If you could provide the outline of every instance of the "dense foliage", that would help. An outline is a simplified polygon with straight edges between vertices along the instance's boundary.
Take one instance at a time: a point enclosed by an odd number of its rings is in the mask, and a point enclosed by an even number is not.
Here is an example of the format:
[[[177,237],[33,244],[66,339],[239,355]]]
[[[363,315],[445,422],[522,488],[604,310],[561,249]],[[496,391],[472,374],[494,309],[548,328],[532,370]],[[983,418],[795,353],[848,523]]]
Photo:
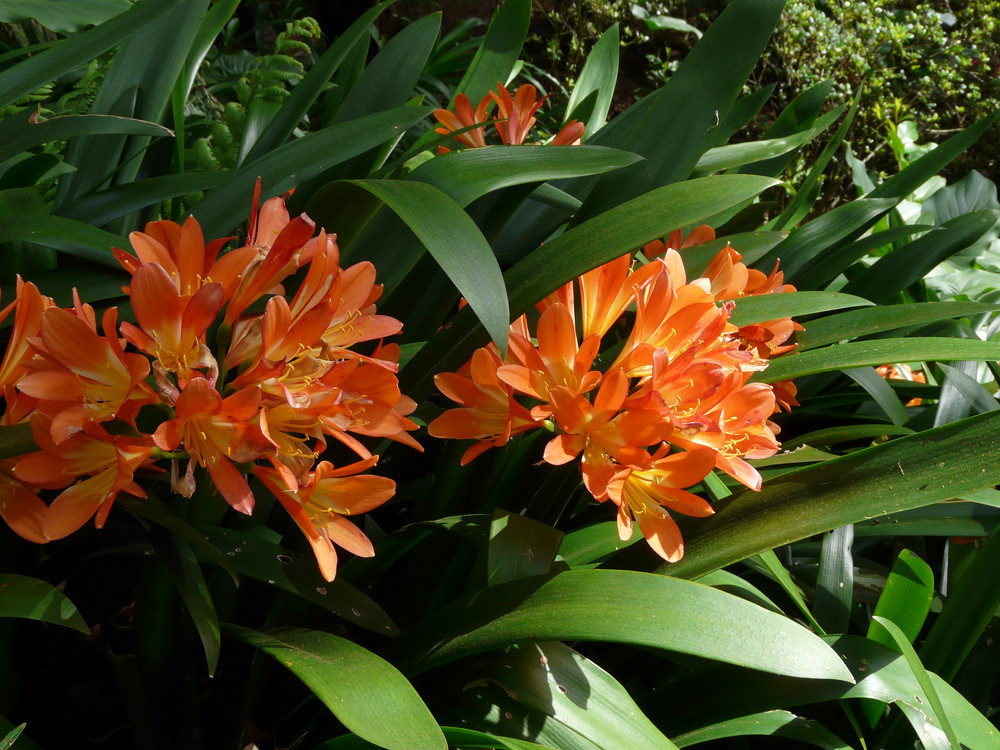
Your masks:
[[[993,112],[929,143],[907,119],[885,134],[886,169],[873,169],[858,91],[804,76],[797,94],[776,107],[752,76],[804,7],[779,0],[734,0],[689,36],[699,41],[651,93],[614,116],[623,27],[602,28],[573,79],[543,86],[541,67],[521,58],[539,3],[506,0],[485,29],[426,14],[383,39],[371,30],[391,4],[376,4],[336,33],[292,2],[251,19],[237,0],[60,2],[60,13],[14,17],[0,60],[0,229],[3,355],[0,372],[0,747],[31,748],[598,749],[804,745],[827,747],[997,747],[1000,467],[995,458],[1000,370],[997,188],[981,173],[939,175],[995,130]],[[848,191],[823,177],[838,160],[852,169]]]

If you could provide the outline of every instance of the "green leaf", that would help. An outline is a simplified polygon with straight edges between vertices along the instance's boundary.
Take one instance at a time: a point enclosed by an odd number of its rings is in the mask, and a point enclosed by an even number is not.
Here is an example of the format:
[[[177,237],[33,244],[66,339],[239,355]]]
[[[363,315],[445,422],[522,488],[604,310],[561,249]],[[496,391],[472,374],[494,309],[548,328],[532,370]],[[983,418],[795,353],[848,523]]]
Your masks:
[[[54,47],[14,65],[0,73],[0,107],[8,105],[48,83],[84,65],[129,37],[178,5],[181,0],[145,0],[135,4],[127,11],[96,27],[60,43]]]
[[[0,617],[17,617],[70,627],[84,634],[89,634],[90,630],[74,604],[57,588],[41,580],[25,576],[12,574],[0,574]]]
[[[1000,604],[1000,532],[994,530],[990,537],[982,546],[971,563],[945,601],[944,606],[925,640],[920,653],[926,668],[940,674],[945,680],[951,680],[965,661],[979,637],[991,622]]]
[[[884,339],[852,342],[801,352],[795,352],[771,361],[767,369],[756,377],[757,381],[771,383],[800,377],[809,374],[896,362],[946,361],[963,360],[1000,360],[1000,343],[970,339],[919,337],[904,339]]]
[[[963,399],[977,412],[985,412],[1000,409],[1000,405],[994,395],[975,379],[956,368],[940,363],[939,366],[946,377],[946,384],[953,386]],[[973,367],[977,367],[976,363],[971,363]],[[942,401],[944,396],[942,392]]]
[[[548,525],[527,517],[497,509],[493,514],[487,551],[487,582],[491,586],[526,577],[548,574],[563,536],[561,532]]]
[[[759,564],[767,573],[770,577],[774,579],[785,592],[803,615],[817,631],[822,632],[822,629],[811,613],[798,586],[792,578],[786,567],[778,560],[777,556],[773,550],[766,550],[757,555],[751,562]]]
[[[735,325],[741,326],[788,317],[794,317],[850,307],[870,306],[874,303],[860,297],[834,292],[790,292],[792,293],[771,294],[738,298],[729,320]]]
[[[689,280],[702,276],[711,262],[728,243],[739,252],[744,263],[750,265],[784,239],[784,235],[776,232],[748,232],[737,234],[727,235],[699,245],[682,249],[680,252]]]
[[[438,156],[424,163],[410,174],[407,179],[431,184],[448,194],[458,205],[465,206],[488,193],[510,186],[556,179],[564,179],[601,173],[624,167],[639,161],[641,157],[625,151],[596,146],[581,146],[569,148],[516,145],[461,150]]]
[[[944,706],[930,677],[913,648],[908,637],[890,618],[874,615],[873,620],[886,630],[894,642],[896,649],[902,653],[907,664],[912,671],[921,689],[926,696],[934,713],[933,717],[928,714],[927,719],[929,723],[933,723],[935,717],[940,728],[947,738],[947,744],[934,743],[939,746],[946,749],[962,747],[952,726]],[[924,747],[932,746],[925,739]]]
[[[589,640],[619,642],[683,653],[787,675],[835,680],[848,678],[839,659],[816,636],[782,616],[776,615],[744,600],[701,584],[629,570],[569,570],[546,580],[535,577],[496,586],[440,610],[396,640],[397,650],[419,671],[464,656],[517,643],[541,640]],[[718,633],[720,637],[704,638],[706,632]]]
[[[100,24],[129,9],[131,4],[126,0],[18,0],[14,3],[7,3],[0,7],[0,21],[7,23],[20,23],[33,18],[52,31],[65,34],[78,32],[87,26]]]
[[[877,303],[887,301],[900,291],[917,282],[941,262],[974,243],[997,224],[1000,211],[984,210],[960,216],[947,222],[939,229],[934,230],[880,258],[875,263],[853,278],[844,286],[842,292],[863,296]]]
[[[178,536],[167,532],[164,528],[154,527],[149,534],[149,539],[160,556],[169,572],[199,635],[205,653],[209,677],[213,676],[218,664],[221,636],[215,606],[199,564],[190,546]]]
[[[1000,509],[983,506],[974,502],[948,501],[929,506],[878,517],[856,527],[855,532],[857,536],[946,536],[984,537],[991,534],[1000,521]],[[967,497],[974,497],[981,493],[967,493]]]
[[[498,83],[506,83],[519,56],[527,34],[531,15],[531,0],[507,0],[494,14],[483,42],[454,92],[466,94],[474,107]]]
[[[706,174],[743,166],[785,154],[810,142],[828,127],[833,124],[843,111],[843,107],[839,107],[820,118],[815,127],[782,137],[747,142],[716,147],[708,150],[700,157],[695,167],[695,173]]]
[[[583,566],[597,561],[613,553],[642,539],[641,534],[634,531],[632,539],[624,541],[620,540],[615,521],[595,523],[569,532],[563,537],[559,550],[560,556],[572,567]]]
[[[429,113],[429,108],[408,106],[396,108],[311,133],[282,146],[251,162],[247,162],[224,183],[213,190],[195,206],[193,212],[208,237],[224,236],[239,223],[238,217],[247,216],[255,183],[259,177],[265,186],[263,197],[281,194],[330,167],[347,160],[398,136]]]
[[[404,181],[353,180],[349,183],[363,188],[380,199],[406,223],[467,301],[505,357],[507,347],[509,312],[504,279],[491,248],[471,218],[449,197],[431,185]]]
[[[875,608],[876,623],[884,618],[892,621],[904,635],[908,643],[914,642],[926,619],[934,593],[934,580],[933,573],[928,565],[910,550],[904,549],[899,554],[891,570]],[[892,648],[895,639],[878,624],[871,624],[867,637]]]
[[[914,434],[914,430],[910,428],[897,426],[885,423],[874,423],[876,424],[844,425],[822,429],[803,434],[789,440],[782,446],[786,448],[796,448],[800,446],[829,446],[839,443],[882,438],[889,436]]]
[[[611,104],[618,76],[620,35],[617,22],[604,32],[590,51],[567,103],[564,123],[574,119],[584,122],[586,126],[584,141],[604,126]]]
[[[26,726],[27,725],[23,723],[11,730],[4,738],[0,739],[0,750],[9,750],[9,749],[22,733]]]
[[[0,161],[4,161],[44,143],[81,135],[110,134],[160,136],[173,136],[173,131],[155,123],[128,118],[105,115],[73,115],[54,117],[40,122],[36,121],[37,113],[28,110],[0,121]]]
[[[910,417],[893,388],[874,368],[868,367],[847,369],[842,371],[865,389],[875,402],[885,413],[895,426],[901,426],[908,422]]]
[[[315,559],[310,555],[301,555],[248,533],[229,529],[202,526],[198,529],[203,532],[208,542],[227,556],[233,568],[240,574],[293,593],[364,628],[387,635],[396,635],[399,629],[377,603],[350,584],[340,579],[330,582],[325,581],[319,574]]]
[[[713,139],[713,129],[729,111],[762,53],[784,5],[784,0],[735,0],[730,2],[683,61],[663,88],[648,97],[642,107],[633,107],[633,115],[616,126],[603,128],[592,142],[624,149],[643,156],[648,160],[601,178],[585,201],[582,218],[589,218],[661,186],[687,178]]]
[[[813,600],[813,613],[816,620],[826,632],[845,632],[848,628],[854,588],[854,566],[852,550],[854,535],[854,525],[846,525],[828,532],[824,536],[821,549],[815,594]]]
[[[294,673],[349,730],[387,750],[446,750],[447,742],[434,718],[410,683],[389,663],[355,643],[328,633],[300,628],[281,628],[260,632],[228,624],[225,629],[228,635],[269,654]]]
[[[157,205],[166,200],[217,187],[231,177],[232,173],[228,171],[206,173],[168,174],[117,186],[81,197],[58,208],[59,215],[95,226],[104,225],[115,219],[137,210]]]
[[[715,516],[686,525],[686,554],[681,561],[661,567],[662,572],[679,577],[695,577],[767,550],[838,527],[903,510],[924,506],[1000,483],[1000,464],[993,460],[993,437],[1000,422],[1000,412],[991,412],[860,451],[807,468],[792,471],[770,481],[758,494],[748,490],[717,504]]]
[[[441,729],[450,747],[498,749],[507,750],[556,750],[556,749],[526,741],[507,737],[500,737],[466,728],[446,727],[442,726]],[[312,750],[378,750],[378,746],[372,744],[354,735],[344,735],[313,748]]]
[[[30,424],[25,423],[14,425],[6,425],[0,426],[0,459],[11,458],[38,450],[31,433]]]
[[[759,736],[787,738],[829,750],[850,750],[851,746],[845,743],[824,726],[816,721],[807,719],[784,710],[772,710],[722,722],[691,731],[674,739],[678,747],[685,747],[732,737]]]
[[[799,351],[811,349],[841,341],[906,327],[917,326],[946,319],[992,313],[1000,309],[1000,305],[972,302],[929,302],[893,305],[880,305],[876,308],[851,311],[821,318],[810,322],[805,331],[798,334],[796,339],[799,345]]]
[[[122,268],[111,251],[112,247],[129,247],[128,242],[125,238],[94,227],[82,222],[55,216],[31,217],[0,219],[0,235],[5,241],[22,240],[38,244],[63,253],[117,269]]]
[[[517,736],[560,748],[576,747],[580,737],[602,750],[677,750],[675,746],[646,718],[624,687],[613,677],[593,662],[559,642],[543,642],[522,645],[478,659],[465,674],[462,698],[452,709],[473,726],[503,735]],[[484,704],[499,707],[487,717],[481,718]]]
[[[509,290],[511,315],[518,316],[563,284],[597,266],[667,234],[674,229],[692,224],[761,192],[775,183],[769,178],[741,175],[726,175],[702,178],[660,188],[608,211],[547,242],[504,274],[505,287]],[[470,312],[461,311],[454,317],[451,327],[432,338],[403,370],[405,389],[410,396],[419,399],[431,392],[433,373],[456,368],[469,358],[476,346],[485,344],[483,330],[473,323]]]
[[[747,600],[763,608],[778,614],[783,614],[783,610],[759,589],[748,582],[742,577],[726,570],[717,570],[695,579],[697,582],[705,584]]]

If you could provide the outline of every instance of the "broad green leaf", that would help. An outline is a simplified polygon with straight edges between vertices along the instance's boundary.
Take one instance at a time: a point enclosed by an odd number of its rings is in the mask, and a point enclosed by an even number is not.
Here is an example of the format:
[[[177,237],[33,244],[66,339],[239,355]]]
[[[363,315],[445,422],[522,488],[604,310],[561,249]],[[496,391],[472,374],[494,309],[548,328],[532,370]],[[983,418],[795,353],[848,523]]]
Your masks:
[[[695,167],[695,173],[706,174],[744,166],[785,154],[810,142],[828,127],[833,124],[843,111],[843,106],[824,115],[813,128],[785,136],[716,147],[708,150],[700,157]]]
[[[129,118],[100,115],[73,115],[54,117],[40,122],[36,121],[37,113],[29,110],[0,121],[0,162],[44,143],[81,135],[112,134],[126,135],[173,136],[172,130],[157,124]]]
[[[58,44],[42,53],[27,59],[0,72],[0,107],[8,105],[48,83],[82,66],[128,38],[146,25],[151,23],[178,5],[182,0],[144,0],[135,4],[127,11],[96,27]]]
[[[877,303],[887,301],[900,291],[917,282],[942,261],[971,245],[996,225],[1000,212],[995,210],[984,210],[960,216],[945,223],[941,228],[934,230],[882,257],[878,261],[850,280],[842,289],[845,293],[863,296]]]
[[[776,84],[771,84],[754,90],[738,99],[730,109],[726,116],[713,131],[713,138],[709,141],[709,146],[720,146],[725,144],[737,133],[744,129],[760,112],[776,88]]]
[[[966,659],[978,639],[990,623],[1000,605],[1000,532],[994,530],[989,539],[982,545],[969,567],[958,581],[945,601],[943,609],[937,618],[921,649],[920,654],[926,668],[939,674],[945,679],[952,679]]]
[[[253,535],[235,530],[201,526],[200,530],[214,547],[226,554],[237,573],[293,593],[364,628],[387,635],[396,635],[399,629],[377,603],[353,586],[339,578],[332,582],[325,581],[319,574],[316,563],[311,555],[301,555]]]
[[[182,0],[172,6],[159,23],[138,28],[123,41],[109,66],[91,108],[96,114],[119,114],[116,110],[123,97],[135,96],[135,105],[131,117],[157,123],[166,114],[175,82],[182,73],[188,54],[208,5],[208,0]],[[118,167],[114,177],[115,184],[126,184],[133,181],[140,171],[145,151],[149,144],[149,136],[99,136],[87,135],[72,139],[66,153],[66,161],[79,169],[70,179],[62,181],[57,195],[59,203],[90,192],[103,183],[109,171]],[[165,27],[171,29],[169,34],[162,33]]]
[[[493,514],[487,550],[487,583],[491,586],[526,577],[548,574],[563,536],[562,532],[548,525],[527,517],[497,509]]]
[[[300,628],[281,628],[260,632],[233,625],[226,625],[226,634],[269,654],[294,673],[349,730],[387,750],[446,750],[447,742],[434,718],[410,683],[389,663],[361,646],[332,634]]]
[[[927,698],[934,716],[927,716],[928,723],[936,723],[947,739],[947,743],[934,742],[945,750],[961,747],[961,745],[933,682],[910,643],[909,636],[905,633],[889,618],[875,615],[872,620],[887,631],[893,642],[896,650],[900,651],[924,694]],[[925,738],[923,742],[925,747],[932,747]]]
[[[464,92],[474,107],[490,90],[495,89],[497,83],[506,83],[518,59],[527,34],[531,15],[531,0],[507,0],[494,14],[483,42],[455,90],[456,95]]]
[[[218,664],[221,637],[218,618],[213,600],[197,559],[190,546],[181,538],[160,527],[154,527],[149,534],[149,538],[169,572],[199,635],[205,653],[209,677],[213,676]]]
[[[634,527],[632,538],[623,542],[619,537],[616,521],[595,523],[567,533],[563,538],[559,550],[560,556],[572,567],[582,566],[596,562],[616,551],[643,539],[641,535]]]
[[[449,197],[431,185],[405,181],[356,180],[349,182],[366,190],[381,200],[405,222],[461,293],[504,355],[507,349],[509,310],[503,276],[489,245],[470,217]]]
[[[661,571],[672,576],[695,577],[767,550],[851,523],[858,523],[890,513],[924,506],[1000,483],[1000,466],[992,457],[994,434],[1000,423],[1000,413],[991,412],[860,451],[807,468],[789,472],[767,483],[759,493],[744,490],[727,502],[717,504],[715,516],[685,525],[686,551],[682,561],[662,566]]]
[[[760,553],[749,562],[755,566],[759,565],[764,572],[776,581],[803,615],[818,632],[823,633],[822,629],[811,613],[799,587],[792,578],[786,567],[782,564],[773,550],[767,550]]]
[[[853,264],[873,251],[890,246],[913,235],[932,230],[935,227],[928,225],[903,225],[865,236],[846,245],[835,245],[812,259],[805,269],[796,274],[796,286],[801,289],[810,289],[821,288],[829,283]]]
[[[717,570],[698,578],[696,581],[747,600],[763,608],[779,614],[783,614],[783,610],[759,589],[748,582],[742,577],[726,570]]]
[[[856,684],[790,679],[762,673],[749,673],[724,666],[678,680],[657,695],[658,704],[666,706],[684,705],[685,710],[682,715],[675,711],[671,713],[676,731],[687,732],[712,724],[764,711],[846,699],[871,698],[895,704],[904,712],[920,739],[934,742],[947,740],[929,711],[930,701],[901,654],[857,635],[826,639],[840,656],[856,679]],[[931,672],[930,679],[961,744],[969,748],[993,748],[1000,742],[1000,732],[957,691]],[[655,722],[659,717],[647,708],[647,712]]]
[[[813,615],[825,632],[843,633],[847,631],[849,623],[854,589],[854,566],[852,550],[854,535],[854,525],[846,525],[828,532],[823,536],[816,586],[813,601]]]
[[[0,750],[9,750],[9,749],[22,733],[27,726],[23,722],[20,726],[15,727],[0,740]]]
[[[424,163],[410,174],[407,179],[431,184],[448,194],[458,205],[465,206],[488,193],[510,186],[528,183],[585,176],[621,168],[639,161],[641,157],[624,151],[596,146],[581,146],[569,148],[522,145],[518,146],[498,146],[457,151],[438,156]]]
[[[574,119],[584,122],[586,126],[584,141],[604,126],[611,104],[618,76],[619,62],[619,30],[617,22],[603,33],[597,42],[591,49],[574,86],[567,104],[564,123]]]
[[[910,550],[904,549],[899,554],[888,577],[884,588],[876,605],[874,615],[892,621],[904,635],[908,643],[914,642],[926,619],[934,593],[934,580],[933,573],[928,565]],[[871,624],[867,637],[892,648],[895,639],[877,624]]]
[[[398,651],[418,671],[474,653],[522,642],[542,640],[589,640],[619,642],[683,653],[787,675],[837,680],[847,678],[840,660],[816,636],[791,621],[748,602],[701,584],[629,570],[571,570],[547,579],[526,579],[497,586],[441,609],[395,642]],[[709,631],[720,637],[704,638]]]
[[[931,221],[939,225],[959,216],[980,210],[1000,208],[997,198],[997,186],[977,171],[972,171],[960,180],[936,191],[921,203],[921,221]]]
[[[601,178],[585,201],[581,218],[590,218],[661,186],[687,178],[713,139],[713,130],[728,113],[763,51],[784,6],[784,0],[736,0],[730,2],[672,75],[664,87],[647,98],[648,102],[613,130],[610,126],[601,130],[592,142],[624,149],[643,156],[648,160]]]
[[[215,188],[230,178],[232,173],[228,171],[205,173],[168,174],[113,187],[84,196],[59,207],[57,212],[60,216],[99,226],[137,210],[156,205],[165,200]]]
[[[856,527],[855,532],[857,536],[941,536],[986,537],[1000,524],[1000,509],[983,506],[975,502],[939,502],[933,505],[874,518]],[[971,498],[979,493],[966,493]]]
[[[763,135],[765,139],[779,138],[814,129],[818,117],[833,87],[833,79],[826,79],[800,93],[781,111],[776,119],[765,131]],[[794,157],[793,152],[758,163],[749,165],[740,172],[776,176],[782,173]],[[842,106],[838,111],[838,115],[844,111]]]
[[[247,156],[247,161],[252,162],[285,143],[303,117],[327,85],[331,77],[337,70],[357,43],[368,35],[370,26],[391,2],[383,2],[373,7],[356,20],[348,29],[335,40],[283,102],[280,110],[262,133]]]
[[[843,373],[862,386],[895,426],[902,426],[908,421],[910,417],[893,388],[874,368],[868,367],[844,369]]]
[[[959,369],[940,363],[939,366],[946,376],[946,384],[953,386],[975,412],[985,412],[1000,409],[1000,405],[995,396],[988,391],[982,384]],[[976,367],[978,363],[972,362],[972,368]],[[942,389],[942,400],[945,395]]]
[[[258,176],[265,187],[263,197],[281,194],[330,167],[365,152],[386,141],[397,137],[405,130],[427,115],[429,107],[409,107],[396,108],[311,133],[284,145],[251,162],[247,162],[224,183],[213,190],[195,206],[193,212],[208,237],[223,236],[234,228],[247,213]],[[329,231],[336,232],[336,227],[328,227]]]
[[[30,619],[69,627],[88,635],[90,630],[77,608],[59,589],[43,581],[26,576],[11,574],[0,574],[0,618],[11,617]]]
[[[839,443],[882,438],[889,436],[914,434],[911,428],[882,423],[873,424],[851,424],[822,429],[800,435],[788,440],[782,447],[795,448],[799,446],[827,446]]]
[[[556,750],[556,749],[530,742],[513,738],[496,736],[466,728],[448,727],[442,725],[441,729],[450,747],[498,749],[509,750]],[[354,735],[344,735],[315,747],[311,750],[379,750],[378,746],[372,744]]]
[[[124,248],[130,246],[125,238],[94,227],[82,222],[55,216],[42,216],[5,219],[0,219],[0,235],[5,241],[20,240],[27,241],[51,248],[59,252],[117,269],[122,268],[111,251],[112,247]]]
[[[479,658],[463,675],[464,686],[462,699],[452,708],[474,727],[506,736],[517,736],[555,747],[576,747],[574,740],[582,737],[601,750],[677,750],[675,746],[647,719],[622,685],[599,666],[562,643],[544,642],[525,644]],[[483,703],[500,708],[484,718],[478,718]],[[469,707],[468,713],[462,712],[463,704]]]
[[[543,245],[504,274],[505,285],[509,292],[511,314],[517,317],[558,287],[597,266],[667,234],[674,229],[692,224],[758,193],[774,184],[772,179],[743,175],[727,175],[702,178],[660,188],[608,211],[568,231]],[[483,330],[475,325],[470,312],[460,310],[449,328],[429,341],[403,371],[406,393],[418,400],[431,392],[433,373],[456,368],[470,357],[475,347],[486,343]]]
[[[667,30],[678,31],[695,34],[699,39],[702,35],[702,32],[681,18],[660,15],[644,17],[643,19],[647,26],[652,30]]]
[[[126,0],[18,0],[13,3],[6,3],[0,6],[0,21],[7,23],[20,23],[32,18],[52,31],[65,34],[79,32],[87,26],[100,24],[129,9],[131,4]]]
[[[793,292],[744,297],[735,300],[735,306],[729,319],[734,325],[741,326],[788,317],[794,317],[850,307],[869,306],[873,304],[868,300],[860,297],[834,292]]]
[[[841,341],[901,328],[917,326],[946,319],[992,313],[1000,309],[1000,305],[974,302],[929,302],[893,305],[880,305],[876,308],[851,311],[821,318],[810,322],[805,331],[796,335],[800,351],[811,349]]]
[[[845,743],[822,724],[816,721],[807,719],[784,710],[772,710],[722,722],[688,732],[674,739],[677,746],[682,748],[732,737],[761,736],[786,738],[829,750],[850,750],[851,746]]]
[[[853,237],[893,208],[897,201],[891,198],[863,198],[836,207],[798,228],[754,265],[768,273],[778,260],[786,278],[794,282],[799,272],[827,249]]]
[[[903,339],[885,339],[850,342],[802,352],[795,352],[771,361],[767,369],[756,377],[758,381],[771,383],[800,377],[809,374],[866,366],[871,366],[897,362],[943,361],[968,360],[1000,360],[1000,343],[980,340],[930,337]]]

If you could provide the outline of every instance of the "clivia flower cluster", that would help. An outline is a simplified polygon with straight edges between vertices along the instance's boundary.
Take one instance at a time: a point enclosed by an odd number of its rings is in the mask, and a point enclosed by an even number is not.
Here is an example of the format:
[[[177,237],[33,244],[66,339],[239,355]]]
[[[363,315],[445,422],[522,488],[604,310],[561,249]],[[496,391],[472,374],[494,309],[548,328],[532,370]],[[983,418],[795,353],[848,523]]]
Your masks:
[[[508,355],[501,359],[495,344],[479,349],[462,371],[436,375],[437,389],[461,407],[448,409],[428,426],[432,437],[476,439],[463,456],[463,464],[520,433],[542,428],[556,433],[543,450],[544,461],[557,466],[578,460],[585,488],[597,501],[615,503],[620,538],[628,540],[636,522],[652,549],[667,561],[677,561],[683,554],[683,539],[667,509],[699,518],[714,512],[706,500],[684,489],[699,483],[716,467],[754,490],[760,488],[761,476],[746,460],[769,457],[777,451],[776,426],[768,420],[780,406],[794,406],[794,386],[747,382],[753,374],[766,368],[768,358],[793,348],[787,341],[798,326],[787,318],[739,328],[728,321],[732,309],[741,296],[795,291],[776,268],[769,276],[746,267],[728,244],[713,260],[702,278],[688,281],[678,248],[715,238],[711,228],[699,226],[683,244],[677,231],[667,245],[658,241],[644,247],[647,263],[634,267],[631,255],[624,255],[579,277],[541,301],[533,327],[524,315],[510,326]],[[595,369],[595,361],[613,330],[619,337],[621,348],[604,370]]]
[[[455,133],[454,139],[465,147],[478,148],[487,146],[487,123],[492,122],[503,145],[520,145],[525,143],[536,122],[535,115],[547,97],[538,98],[536,89],[533,85],[525,84],[519,87],[513,96],[503,84],[497,82],[497,90],[488,92],[473,110],[470,100],[464,93],[458,94],[454,101],[454,112],[446,109],[436,109],[433,114],[440,124],[434,131],[443,135]],[[585,124],[571,119],[550,141],[548,145],[578,145],[585,131]],[[438,153],[446,153],[451,150],[440,145]],[[489,119],[495,105],[496,111]]]
[[[346,516],[374,509],[394,495],[394,481],[365,473],[378,459],[355,436],[387,437],[421,449],[409,433],[418,426],[407,418],[416,404],[400,392],[396,377],[399,348],[380,340],[401,330],[401,322],[374,312],[381,290],[370,262],[340,268],[337,242],[304,215],[291,219],[280,197],[254,207],[246,245],[220,255],[226,239],[205,243],[198,221],[155,221],[130,237],[134,254],[115,249],[117,259],[131,275],[128,293],[136,323],[119,322],[114,307],[100,317],[76,296],[73,308],[61,308],[29,282],[18,281],[16,299],[0,312],[0,321],[13,313],[12,337],[0,367],[4,426],[28,422],[38,451],[0,462],[0,514],[16,533],[38,544],[65,537],[94,517],[101,528],[118,493],[146,497],[136,474],[162,471],[161,462],[169,462],[172,490],[190,498],[196,490],[196,466],[204,467],[218,492],[236,510],[249,515],[255,504],[246,473],[254,474],[285,507],[310,542],[325,578],[332,581],[338,564],[334,543],[362,557],[374,554],[370,540]],[[340,467],[319,459],[331,437],[357,453],[357,460]],[[292,294],[281,287],[295,273],[303,279]],[[378,341],[369,355],[352,350],[356,343]]]

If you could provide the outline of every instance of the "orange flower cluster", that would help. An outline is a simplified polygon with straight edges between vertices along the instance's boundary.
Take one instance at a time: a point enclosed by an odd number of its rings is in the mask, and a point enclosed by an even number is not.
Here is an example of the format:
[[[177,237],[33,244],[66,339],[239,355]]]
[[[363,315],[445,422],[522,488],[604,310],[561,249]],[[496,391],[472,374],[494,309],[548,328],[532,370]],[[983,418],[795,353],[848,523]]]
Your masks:
[[[497,91],[490,91],[473,110],[470,100],[464,93],[457,95],[454,102],[454,112],[446,109],[437,109],[432,113],[441,125],[434,131],[444,136],[461,130],[453,138],[466,147],[478,148],[487,146],[485,125],[489,122],[490,112],[495,106],[497,110],[491,120],[503,145],[523,145],[536,121],[535,114],[548,96],[538,99],[535,87],[527,83],[518,88],[513,97],[503,84],[497,83]],[[571,119],[550,142],[549,145],[579,145],[585,130],[585,124]],[[438,153],[446,153],[451,150],[440,145]]]
[[[494,345],[477,350],[463,371],[436,375],[438,390],[462,406],[445,411],[428,426],[432,437],[477,439],[463,456],[463,463],[523,432],[543,427],[555,433],[544,449],[544,461],[557,466],[579,460],[584,486],[597,501],[615,503],[620,537],[628,540],[636,522],[651,547],[664,559],[675,562],[683,555],[683,539],[667,509],[691,516],[708,516],[714,511],[706,501],[683,488],[698,484],[716,467],[751,488],[760,489],[761,476],[745,459],[765,458],[777,452],[776,426],[768,419],[780,408],[772,385],[747,382],[753,374],[766,368],[768,357],[787,351],[795,325],[788,318],[739,329],[728,321],[736,297],[794,290],[777,270],[769,276],[747,268],[729,245],[714,258],[704,277],[688,281],[679,252],[679,233],[668,246],[659,241],[644,248],[651,261],[635,268],[628,254],[595,269],[557,290],[537,306],[540,313],[533,328],[524,315],[510,326],[508,356],[502,360]],[[603,371],[594,368],[606,336],[615,329],[621,347]],[[784,403],[794,403],[794,387],[785,387]],[[694,231],[710,239],[708,226]]]
[[[372,543],[345,516],[368,511],[391,498],[396,488],[391,479],[362,473],[378,461],[355,435],[390,438],[421,449],[409,433],[418,426],[408,418],[416,403],[400,393],[396,377],[399,348],[379,340],[400,331],[401,322],[374,312],[381,290],[370,262],[341,269],[336,241],[304,215],[291,219],[281,198],[274,198],[252,216],[247,244],[220,256],[225,239],[206,244],[197,220],[154,222],[130,237],[135,255],[115,249],[116,258],[131,275],[129,295],[136,323],[118,322],[115,308],[107,310],[98,325],[93,308],[78,301],[69,310],[58,307],[32,284],[19,282],[16,299],[0,315],[15,315],[12,336],[0,370],[5,408],[2,424],[28,422],[39,451],[0,462],[0,514],[18,534],[38,544],[67,536],[95,515],[100,528],[119,492],[145,497],[135,478],[140,470],[161,471],[156,462],[170,461],[172,489],[189,498],[196,489],[195,465],[204,467],[217,490],[234,509],[250,514],[255,502],[246,474],[253,473],[285,507],[312,545],[324,577],[332,581],[338,564],[334,543],[362,557],[373,555]],[[331,437],[355,451],[357,460],[339,468],[318,459]],[[302,279],[293,294],[286,294],[281,285],[295,273]],[[356,343],[379,341],[370,356],[351,350]],[[39,494],[42,490],[60,491],[48,505]],[[218,346],[209,347],[210,330]]]

